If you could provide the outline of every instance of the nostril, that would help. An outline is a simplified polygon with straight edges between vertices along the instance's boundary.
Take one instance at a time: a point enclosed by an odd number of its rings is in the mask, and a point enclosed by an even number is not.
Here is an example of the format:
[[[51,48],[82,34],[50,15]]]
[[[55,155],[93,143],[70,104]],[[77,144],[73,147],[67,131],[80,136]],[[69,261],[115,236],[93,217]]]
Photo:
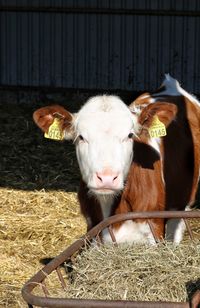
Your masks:
[[[113,178],[113,183],[118,177],[118,175]]]
[[[102,182],[102,178],[97,174],[97,178]]]
[[[113,187],[117,185],[118,184],[119,174],[115,172],[96,172],[95,177],[96,184],[100,187],[100,186],[109,187]]]

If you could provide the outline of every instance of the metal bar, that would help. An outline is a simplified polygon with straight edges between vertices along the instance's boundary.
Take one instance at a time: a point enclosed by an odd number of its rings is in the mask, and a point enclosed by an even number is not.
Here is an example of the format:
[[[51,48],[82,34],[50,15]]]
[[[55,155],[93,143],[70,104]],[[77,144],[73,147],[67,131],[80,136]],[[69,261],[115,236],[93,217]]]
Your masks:
[[[66,288],[67,287],[64,279],[61,272],[60,267],[57,267],[56,270],[58,277],[61,283],[63,289],[65,290]]]
[[[198,308],[200,304],[200,290],[197,290],[194,294],[191,301],[191,308]]]
[[[0,5],[0,11],[7,12],[23,12],[30,13],[35,12],[46,13],[50,13],[73,14],[99,14],[122,15],[139,15],[146,16],[144,15],[151,16],[178,16],[199,17],[200,15],[200,11],[190,11],[184,10],[186,11],[180,10],[181,11],[169,10],[155,10],[133,9],[118,9],[100,8],[78,7],[51,7],[17,6],[6,6],[2,5],[1,7]]]
[[[129,308],[190,308],[189,303],[167,302],[160,301],[160,302],[135,301],[130,301],[120,300],[116,301],[112,300],[108,301],[102,300],[89,300],[79,299],[81,300],[75,299],[53,298],[48,298],[50,299],[39,297],[37,299],[37,304],[34,304],[41,307],[64,308],[79,308],[83,307],[92,308],[120,308],[124,307]]]
[[[188,221],[187,219],[183,218],[185,224],[190,237],[193,242],[194,240],[193,234]]]
[[[109,225],[108,229],[109,231],[109,233],[114,244],[117,245],[117,243],[113,230],[112,225]]]
[[[40,284],[45,296],[48,297],[49,293],[45,283],[45,281],[42,281]]]
[[[99,232],[96,236],[97,245],[101,245],[102,243],[101,237],[99,236]]]

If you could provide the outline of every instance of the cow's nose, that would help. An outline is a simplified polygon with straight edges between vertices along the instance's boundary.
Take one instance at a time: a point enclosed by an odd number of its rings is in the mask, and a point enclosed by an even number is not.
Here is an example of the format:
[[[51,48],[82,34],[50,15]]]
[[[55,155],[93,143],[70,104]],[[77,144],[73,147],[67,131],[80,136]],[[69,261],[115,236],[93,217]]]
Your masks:
[[[115,188],[115,187],[118,183],[118,179],[119,173],[114,172],[110,171],[105,171],[107,172],[97,172],[96,175],[96,183],[98,187],[107,188]]]

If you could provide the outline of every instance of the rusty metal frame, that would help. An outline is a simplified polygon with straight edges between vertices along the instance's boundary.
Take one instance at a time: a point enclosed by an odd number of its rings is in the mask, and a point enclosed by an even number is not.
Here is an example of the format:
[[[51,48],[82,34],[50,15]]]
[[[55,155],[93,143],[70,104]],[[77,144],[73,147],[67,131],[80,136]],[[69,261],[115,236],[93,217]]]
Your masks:
[[[82,307],[93,308],[103,308],[110,307],[116,308],[121,307],[132,308],[136,307],[161,308],[190,308],[197,308],[200,304],[200,289],[196,292],[190,303],[186,302],[165,302],[137,301],[115,300],[108,301],[106,300],[100,300],[56,298],[50,297],[48,290],[45,284],[45,278],[54,271],[56,271],[58,278],[63,289],[65,289],[66,285],[59,267],[65,262],[71,259],[75,253],[79,252],[90,240],[96,238],[99,243],[100,237],[99,235],[103,229],[108,228],[113,242],[117,244],[112,229],[112,225],[122,221],[136,219],[147,219],[153,234],[153,231],[150,223],[150,219],[157,218],[181,218],[185,221],[187,230],[192,241],[193,239],[192,232],[187,219],[192,218],[200,218],[200,211],[160,211],[158,212],[134,212],[112,216],[104,220],[94,227],[82,237],[76,241],[33,276],[22,288],[22,296],[27,303],[29,308],[33,307],[35,305],[39,307],[63,307],[78,308]],[[33,289],[39,285],[40,285],[44,292],[44,297],[32,294]]]

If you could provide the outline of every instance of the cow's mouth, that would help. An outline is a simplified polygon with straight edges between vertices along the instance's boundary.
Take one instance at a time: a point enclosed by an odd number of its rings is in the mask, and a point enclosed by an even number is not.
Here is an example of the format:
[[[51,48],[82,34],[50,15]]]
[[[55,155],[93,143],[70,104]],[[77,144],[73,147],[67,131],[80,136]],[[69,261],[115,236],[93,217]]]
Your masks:
[[[115,195],[119,193],[122,189],[123,188],[117,189],[106,188],[96,188],[92,187],[92,189],[90,186],[90,192],[94,194],[110,195]]]

